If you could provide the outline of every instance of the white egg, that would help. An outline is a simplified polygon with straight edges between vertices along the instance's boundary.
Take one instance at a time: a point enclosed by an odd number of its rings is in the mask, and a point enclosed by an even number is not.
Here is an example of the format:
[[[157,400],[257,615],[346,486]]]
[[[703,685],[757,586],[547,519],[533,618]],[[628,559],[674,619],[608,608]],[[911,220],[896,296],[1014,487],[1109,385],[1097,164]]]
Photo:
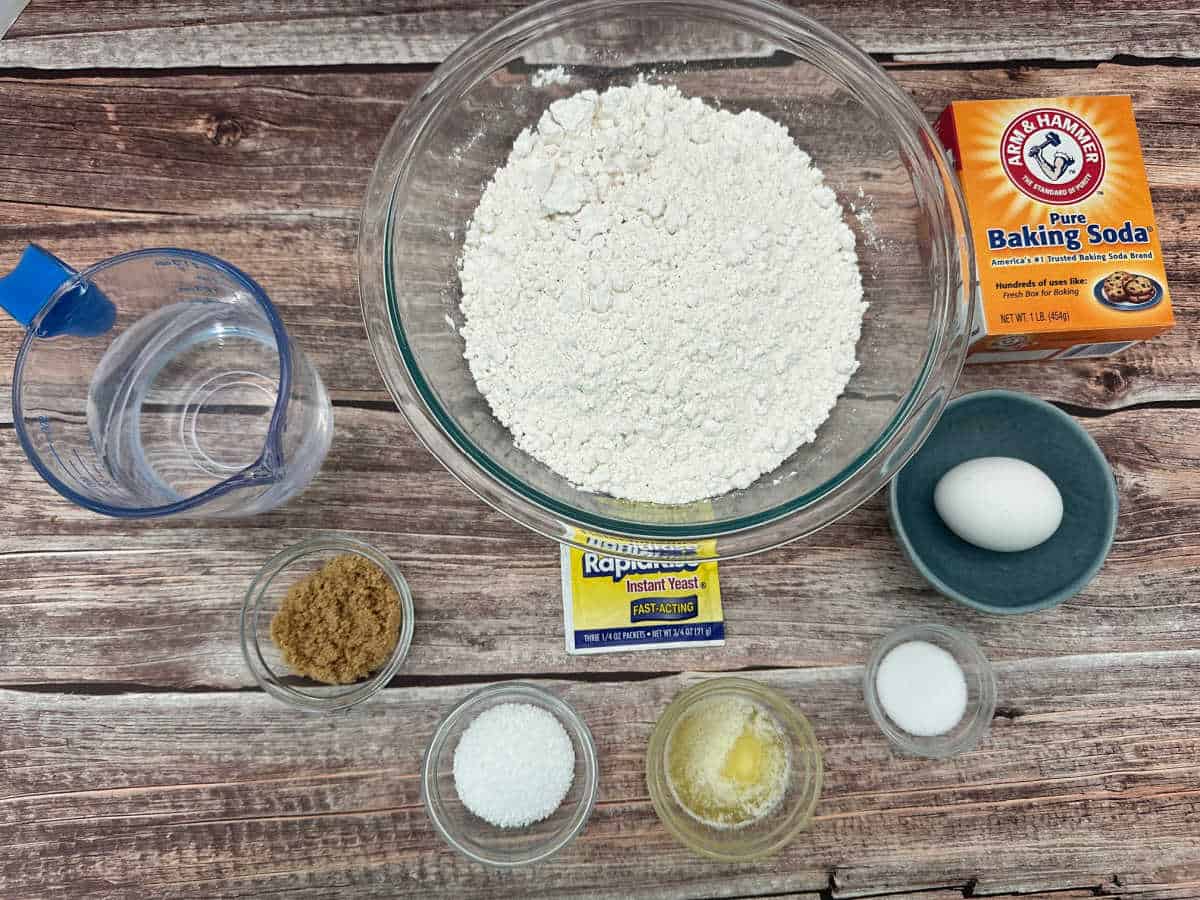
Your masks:
[[[999,456],[970,459],[944,473],[934,491],[934,507],[947,527],[965,541],[985,549],[1003,552],[1023,551],[1041,544],[1055,533],[1062,521],[1063,501],[1057,486],[1040,468],[1022,460]]]

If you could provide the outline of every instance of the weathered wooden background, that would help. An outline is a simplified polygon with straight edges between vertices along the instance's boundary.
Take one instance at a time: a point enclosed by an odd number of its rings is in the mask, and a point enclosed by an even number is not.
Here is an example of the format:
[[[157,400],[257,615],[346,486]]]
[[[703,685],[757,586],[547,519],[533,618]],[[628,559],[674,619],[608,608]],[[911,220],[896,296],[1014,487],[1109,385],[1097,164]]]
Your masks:
[[[832,898],[916,894],[931,900],[1000,895],[1200,897],[1200,425],[1200,227],[1200,15],[1192,4],[811,3],[803,7],[877,56],[931,118],[951,99],[1112,92],[1133,94],[1179,323],[1169,335],[1113,360],[971,368],[962,387],[1013,386],[1057,401],[1083,421],[1112,461],[1122,494],[1119,535],[1108,565],[1088,590],[1058,610],[1008,620],[977,615],[933,596],[898,552],[879,498],[809,540],[721,568],[730,639],[723,649],[570,658],[563,653],[556,548],[489,510],[436,465],[391,406],[368,351],[357,307],[354,250],[361,193],[386,130],[441,57],[521,3],[286,0],[34,0],[0,44],[0,270],[35,240],[80,266],[137,246],[178,245],[205,249],[250,271],[280,305],[289,329],[320,367],[337,405],[334,450],[312,488],[284,509],[240,523],[106,521],[66,504],[37,478],[16,445],[7,383],[21,331],[0,321],[0,494],[9,522],[0,538],[0,896],[688,896]],[[551,863],[502,874],[470,864],[441,845],[421,809],[417,772],[421,753],[440,714],[478,684],[517,675],[546,679],[582,711],[597,738],[602,764],[601,801],[585,834]],[[692,858],[657,823],[644,786],[642,755],[653,722],[674,692],[708,672],[746,670],[787,692],[813,721],[827,754],[827,783],[814,827],[776,859],[729,867]],[[236,646],[240,598],[256,566],[285,544],[327,528],[361,536],[390,553],[411,581],[419,620],[403,675],[371,705],[332,720],[291,712],[255,689]],[[942,763],[893,757],[867,716],[857,684],[867,647],[895,625],[933,619],[972,630],[997,664],[1001,701],[989,740],[977,751]]]

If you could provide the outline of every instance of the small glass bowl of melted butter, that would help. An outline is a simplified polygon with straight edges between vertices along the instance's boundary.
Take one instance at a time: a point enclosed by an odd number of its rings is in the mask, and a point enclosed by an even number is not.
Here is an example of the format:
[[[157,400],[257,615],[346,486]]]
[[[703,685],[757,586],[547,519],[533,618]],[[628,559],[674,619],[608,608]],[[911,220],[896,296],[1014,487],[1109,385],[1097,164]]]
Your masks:
[[[647,787],[659,818],[682,843],[698,853],[726,861],[747,861],[774,853],[810,824],[823,782],[822,754],[809,723],[782,694],[753,680],[737,677],[711,678],[680,693],[663,712],[650,739],[647,761]]]

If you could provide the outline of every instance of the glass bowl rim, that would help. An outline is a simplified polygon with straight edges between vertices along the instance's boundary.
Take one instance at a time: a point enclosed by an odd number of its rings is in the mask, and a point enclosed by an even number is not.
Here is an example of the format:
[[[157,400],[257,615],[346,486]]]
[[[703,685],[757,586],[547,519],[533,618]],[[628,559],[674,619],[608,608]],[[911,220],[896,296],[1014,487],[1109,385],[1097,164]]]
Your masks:
[[[997,686],[993,666],[974,637],[964,630],[940,623],[927,622],[911,624],[892,630],[874,644],[864,667],[862,686],[868,711],[873,721],[892,745],[906,754],[925,758],[944,759],[973,749],[989,731],[997,700]],[[921,738],[910,735],[892,722],[883,709],[878,697],[875,681],[877,670],[885,655],[900,644],[914,640],[924,640],[949,651],[957,657],[960,653],[973,661],[979,697],[974,710],[969,706],[965,714],[971,719],[967,728],[956,739],[938,740],[939,736]]]
[[[387,555],[367,543],[343,535],[321,534],[291,545],[273,555],[259,568],[245,594],[239,621],[241,650],[245,662],[260,688],[272,696],[294,707],[313,712],[334,712],[348,709],[373,697],[391,681],[407,657],[414,631],[414,606],[410,589],[403,575]],[[265,589],[294,563],[305,557],[324,551],[358,554],[377,565],[386,575],[400,596],[401,612],[400,635],[388,661],[372,676],[331,697],[317,697],[298,691],[279,682],[264,658],[258,637],[257,618]]]
[[[470,693],[456,704],[444,715],[435,728],[422,758],[420,780],[422,800],[434,828],[448,846],[470,859],[496,868],[510,869],[546,860],[567,846],[584,830],[595,808],[599,791],[599,764],[596,744],[587,723],[571,704],[556,693],[529,681],[509,680],[484,686]],[[528,702],[531,698],[552,712],[572,737],[572,745],[582,749],[583,769],[586,775],[585,794],[576,805],[570,824],[559,837],[515,858],[499,858],[480,854],[460,842],[438,811],[431,799],[430,784],[436,782],[439,759],[452,730],[464,717],[488,701],[511,702]]]
[[[646,752],[646,783],[652,804],[659,819],[675,838],[690,849],[707,857],[727,862],[747,862],[767,857],[777,852],[810,826],[824,785],[824,754],[810,721],[783,692],[752,679],[741,676],[717,675],[679,691],[660,715],[651,733]],[[780,827],[768,835],[761,845],[746,853],[728,853],[711,844],[699,842],[677,825],[678,820],[687,816],[666,787],[666,777],[663,763],[671,731],[688,710],[710,695],[724,692],[746,695],[766,704],[776,714],[783,718],[793,745],[801,744],[812,757],[810,776],[810,795],[780,823]]]
[[[938,138],[913,101],[877,63],[851,43],[810,18],[770,0],[544,0],[510,16],[472,38],[449,55],[393,125],[376,162],[362,213],[359,243],[360,299],[371,349],[386,386],[421,442],[452,475],[490,506],[528,528],[558,542],[587,549],[578,532],[609,536],[629,543],[614,554],[645,558],[638,545],[657,542],[689,544],[723,538],[735,548],[722,553],[719,544],[708,558],[726,559],[766,550],[807,535],[853,510],[886,483],[886,479],[868,490],[854,478],[889,465],[897,472],[932,430],[962,367],[966,346],[972,312],[967,296],[975,281],[975,264],[964,199]],[[584,510],[551,497],[513,474],[478,447],[443,408],[414,357],[399,312],[391,251],[398,205],[420,147],[447,115],[447,107],[494,67],[498,47],[506,53],[525,42],[545,36],[547,30],[580,25],[633,8],[689,13],[796,43],[802,36],[844,67],[839,76],[856,79],[849,84],[870,90],[891,113],[892,134],[921,166],[926,181],[941,185],[937,225],[929,231],[941,259],[959,259],[961,278],[933,284],[928,343],[917,374],[886,425],[851,463],[810,491],[762,511],[706,525],[634,522]],[[796,515],[831,497],[839,501],[815,522],[797,530],[785,527]],[[371,308],[383,307],[387,323],[377,322]],[[389,165],[392,147],[400,150],[398,167]],[[917,416],[932,401],[936,407],[933,415]],[[398,354],[400,364],[392,377],[391,359]],[[681,555],[697,556],[693,547]]]

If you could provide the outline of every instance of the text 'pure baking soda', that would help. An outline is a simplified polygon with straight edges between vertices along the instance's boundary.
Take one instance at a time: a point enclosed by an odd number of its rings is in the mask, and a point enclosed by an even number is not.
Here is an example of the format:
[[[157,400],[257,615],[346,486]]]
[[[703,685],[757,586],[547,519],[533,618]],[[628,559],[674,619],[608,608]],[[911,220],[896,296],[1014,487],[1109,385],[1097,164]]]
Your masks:
[[[969,363],[1110,356],[1163,331],[1173,324],[1171,304],[1131,100],[1125,95],[953,102],[934,126],[957,167],[968,209],[979,278]]]

